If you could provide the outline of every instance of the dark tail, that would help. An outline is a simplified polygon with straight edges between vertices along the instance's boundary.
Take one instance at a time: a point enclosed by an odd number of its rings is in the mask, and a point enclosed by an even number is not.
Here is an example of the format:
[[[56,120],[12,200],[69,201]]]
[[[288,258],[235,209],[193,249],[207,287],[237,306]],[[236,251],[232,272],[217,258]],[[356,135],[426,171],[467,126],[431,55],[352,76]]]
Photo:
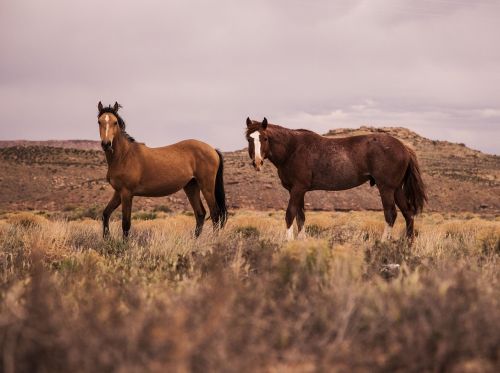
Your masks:
[[[221,228],[223,228],[227,220],[228,215],[227,210],[223,179],[224,161],[222,153],[216,148],[216,152],[218,153],[220,161],[216,177],[215,190],[215,197],[219,210],[219,215],[218,220]]]
[[[415,152],[411,149],[407,147],[407,149],[410,155],[410,161],[403,182],[403,188],[406,200],[409,207],[413,212],[415,214],[422,212],[424,205],[427,201],[426,187],[422,179],[419,166]]]

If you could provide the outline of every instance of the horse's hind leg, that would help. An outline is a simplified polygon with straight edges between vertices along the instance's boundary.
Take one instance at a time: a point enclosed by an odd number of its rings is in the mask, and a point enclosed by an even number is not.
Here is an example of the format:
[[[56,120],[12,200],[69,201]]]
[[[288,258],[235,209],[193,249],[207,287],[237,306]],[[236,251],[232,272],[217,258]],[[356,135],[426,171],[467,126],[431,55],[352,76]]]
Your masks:
[[[395,204],[395,191],[393,188],[383,187],[379,187],[380,194],[384,210],[384,214],[386,225],[381,240],[383,242],[391,238],[392,233],[392,229],[394,225],[397,216],[397,212]]]
[[[215,176],[213,182],[210,182],[199,180],[201,191],[207,203],[210,212],[210,216],[212,220],[214,231],[217,231],[220,227],[220,210],[217,204],[215,196]]]
[[[115,191],[111,199],[108,203],[106,207],[103,212],[103,237],[107,237],[109,234],[109,219],[113,211],[120,205],[121,201],[120,194],[116,191]]]
[[[196,220],[195,237],[199,237],[202,231],[206,215],[206,211],[203,205],[200,194],[200,188],[198,184],[194,178],[184,188],[184,190],[192,207],[193,208]]]
[[[286,212],[285,218],[287,229],[286,236],[287,240],[293,240],[293,222],[298,215],[300,210],[302,215],[303,213],[301,202],[302,201],[303,203],[305,191],[301,189],[297,188],[292,188],[290,192],[290,197],[288,206]],[[305,219],[305,215],[303,215],[303,219],[301,221],[297,220],[298,227],[302,228]]]
[[[305,236],[303,229],[305,221],[305,211],[304,200],[304,196],[302,196],[297,213],[296,218],[297,227],[298,231],[298,238],[304,238]]]
[[[401,211],[405,219],[406,223],[406,234],[407,238],[411,241],[414,237],[414,214],[408,206],[402,187],[395,190],[395,201],[397,205]]]

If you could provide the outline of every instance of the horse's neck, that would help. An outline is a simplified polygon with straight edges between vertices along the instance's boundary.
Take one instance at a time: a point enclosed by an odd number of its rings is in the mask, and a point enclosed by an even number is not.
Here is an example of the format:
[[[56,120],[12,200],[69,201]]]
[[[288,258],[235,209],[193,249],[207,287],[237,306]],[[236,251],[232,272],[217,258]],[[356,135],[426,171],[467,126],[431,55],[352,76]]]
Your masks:
[[[112,150],[107,150],[105,153],[107,162],[109,167],[113,166],[116,162],[120,162],[128,153],[130,151],[131,145],[129,141],[120,133],[113,141]]]
[[[273,129],[269,132],[268,136],[270,141],[269,144],[269,148],[268,159],[276,166],[283,164],[287,160],[289,156],[294,150],[294,141],[293,134],[289,132],[285,129]]]

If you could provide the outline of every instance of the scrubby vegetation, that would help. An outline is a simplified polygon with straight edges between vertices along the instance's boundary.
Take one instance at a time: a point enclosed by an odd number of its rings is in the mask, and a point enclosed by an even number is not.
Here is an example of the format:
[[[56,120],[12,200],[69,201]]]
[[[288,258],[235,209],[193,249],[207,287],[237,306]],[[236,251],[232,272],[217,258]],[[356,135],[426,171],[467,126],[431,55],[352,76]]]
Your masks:
[[[103,241],[99,221],[87,219],[74,221],[54,220],[35,214],[6,214],[0,221],[0,357],[2,371],[271,371],[410,372],[414,371],[493,372],[500,369],[500,220],[468,216],[425,215],[417,220],[418,236],[411,248],[402,240],[386,243],[379,243],[384,224],[381,213],[310,213],[306,224],[309,238],[285,243],[282,213],[237,212],[219,235],[212,235],[208,223],[200,240],[192,239],[193,217],[169,214],[152,221],[141,215],[134,221],[132,238],[125,244],[120,238],[120,222],[112,222],[112,239]],[[399,221],[394,234],[403,234],[403,224]]]

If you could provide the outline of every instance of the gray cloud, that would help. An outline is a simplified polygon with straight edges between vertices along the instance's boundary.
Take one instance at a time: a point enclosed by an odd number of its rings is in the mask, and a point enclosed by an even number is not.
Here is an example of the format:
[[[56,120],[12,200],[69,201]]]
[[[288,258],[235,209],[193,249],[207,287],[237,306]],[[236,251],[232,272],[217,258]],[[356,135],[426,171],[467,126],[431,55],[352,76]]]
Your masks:
[[[498,47],[500,4],[496,1],[411,0],[271,1],[95,1],[11,1],[0,4],[0,43],[2,54],[0,61],[0,137],[5,139],[98,138],[95,114],[98,99],[110,103],[116,99],[124,105],[123,113],[131,134],[153,147],[193,136],[228,150],[246,146],[242,133],[246,115],[256,118],[267,116],[271,121],[292,127],[308,128],[321,132],[337,127],[367,125],[391,125],[406,126],[428,137],[462,142],[485,151],[499,153],[500,123],[500,51]]]

